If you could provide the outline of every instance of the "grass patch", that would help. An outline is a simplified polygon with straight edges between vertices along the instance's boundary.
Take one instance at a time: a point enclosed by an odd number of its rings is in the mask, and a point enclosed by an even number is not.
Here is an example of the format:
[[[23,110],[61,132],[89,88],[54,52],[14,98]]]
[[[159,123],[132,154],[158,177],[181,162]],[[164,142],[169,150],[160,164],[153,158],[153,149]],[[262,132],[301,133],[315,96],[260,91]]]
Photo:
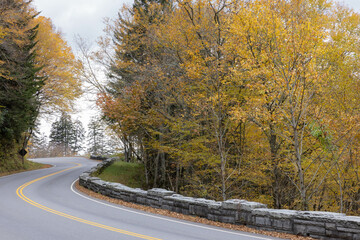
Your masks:
[[[24,166],[18,167],[20,169],[9,171],[0,167],[0,177],[21,172],[34,170],[46,168],[51,167],[51,165],[38,163],[37,162],[33,162],[25,159]]]
[[[125,185],[132,188],[139,188],[146,189],[145,179],[144,174],[144,168],[143,164],[133,163],[129,163],[121,161],[115,161],[113,164],[106,168],[104,170],[101,174],[96,177],[98,177],[105,181],[113,182],[117,182]]]

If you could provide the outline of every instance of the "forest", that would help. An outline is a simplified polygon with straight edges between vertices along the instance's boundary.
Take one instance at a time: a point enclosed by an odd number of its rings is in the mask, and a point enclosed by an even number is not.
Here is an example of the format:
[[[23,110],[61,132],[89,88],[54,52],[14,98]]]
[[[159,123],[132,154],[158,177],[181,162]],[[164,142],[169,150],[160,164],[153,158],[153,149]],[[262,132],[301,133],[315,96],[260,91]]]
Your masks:
[[[170,189],[185,195],[220,200],[236,198],[258,201],[275,208],[344,212],[359,215],[360,188],[359,181],[359,117],[360,17],[358,13],[333,1],[319,0],[205,0],[136,0],[133,5],[123,7],[115,19],[108,19],[105,34],[99,41],[99,51],[94,52],[93,58],[107,69],[108,83],[100,89],[98,103],[110,127],[116,132],[123,143],[126,160],[144,163],[146,180],[148,187],[160,187]]]
[[[115,19],[106,19],[106,26],[95,50],[86,48],[85,44],[79,44],[81,57],[76,57],[48,18],[41,17],[27,0],[7,0],[0,2],[0,164],[13,166],[21,163],[17,152],[22,148],[26,148],[39,114],[50,114],[71,109],[72,101],[81,94],[81,79],[85,77],[97,90],[97,104],[101,110],[103,120],[122,142],[125,161],[144,164],[146,185],[150,188],[159,186],[185,195],[220,200],[235,198],[261,202],[275,208],[342,212],[350,214],[359,214],[360,198],[360,134],[360,72],[360,15],[349,8],[330,0],[135,0],[133,4],[122,7]],[[92,64],[99,65],[106,71],[106,82],[100,81]]]

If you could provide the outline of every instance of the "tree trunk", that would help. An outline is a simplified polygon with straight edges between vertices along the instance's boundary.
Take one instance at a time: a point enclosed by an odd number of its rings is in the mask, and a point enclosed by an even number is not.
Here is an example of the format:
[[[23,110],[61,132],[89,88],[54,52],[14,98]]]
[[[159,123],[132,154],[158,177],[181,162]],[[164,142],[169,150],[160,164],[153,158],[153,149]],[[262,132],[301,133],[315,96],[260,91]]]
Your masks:
[[[179,193],[178,192],[179,188],[179,182],[180,170],[179,163],[177,163],[176,168],[176,173],[175,188],[175,192]]]
[[[158,187],[157,186],[158,174],[159,170],[159,166],[160,152],[158,152],[157,157],[155,159],[154,175],[153,189],[154,188]]]
[[[306,189],[305,183],[305,179],[304,172],[302,168],[302,164],[301,147],[299,139],[299,133],[295,125],[294,130],[294,138],[295,158],[295,163],[297,167],[298,176],[299,182],[299,188],[301,200],[301,210],[306,211],[308,210],[308,203]]]

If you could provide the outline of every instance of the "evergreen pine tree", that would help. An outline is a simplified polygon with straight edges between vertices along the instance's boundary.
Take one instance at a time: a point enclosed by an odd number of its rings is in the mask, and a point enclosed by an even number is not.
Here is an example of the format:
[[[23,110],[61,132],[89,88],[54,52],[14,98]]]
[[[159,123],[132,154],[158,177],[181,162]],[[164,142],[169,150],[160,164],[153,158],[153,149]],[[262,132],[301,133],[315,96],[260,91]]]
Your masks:
[[[16,159],[17,153],[21,148],[25,148],[34,126],[38,114],[39,104],[37,100],[37,95],[43,85],[43,79],[36,79],[36,73],[40,70],[35,65],[34,61],[36,53],[34,50],[36,44],[35,39],[37,32],[37,27],[30,27],[30,21],[34,17],[31,13],[29,5],[31,1],[23,1],[7,0],[0,3],[0,27],[4,30],[4,34],[0,37],[0,103],[1,109],[0,118],[0,161],[12,159]]]
[[[73,123],[71,149],[74,155],[75,154],[76,154],[83,149],[82,144],[83,141],[85,137],[85,130],[81,122],[82,121],[77,120]]]
[[[65,156],[69,155],[71,152],[71,147],[73,140],[73,124],[69,115],[63,112],[59,120],[55,121],[52,125],[50,137],[50,143],[51,143],[53,147],[60,148],[62,151],[62,155]]]
[[[91,155],[103,155],[105,152],[105,145],[104,147],[105,140],[103,123],[102,123],[101,119],[96,118],[92,118],[88,126],[88,134],[87,134],[89,146],[88,150]]]
[[[73,154],[77,154],[82,148],[82,143],[85,136],[85,132],[84,128],[79,120],[77,120],[74,122],[72,121],[71,116],[64,112],[63,112],[59,120],[55,121],[52,125],[50,137],[50,142],[53,148],[54,152],[60,149],[61,155],[66,156]]]

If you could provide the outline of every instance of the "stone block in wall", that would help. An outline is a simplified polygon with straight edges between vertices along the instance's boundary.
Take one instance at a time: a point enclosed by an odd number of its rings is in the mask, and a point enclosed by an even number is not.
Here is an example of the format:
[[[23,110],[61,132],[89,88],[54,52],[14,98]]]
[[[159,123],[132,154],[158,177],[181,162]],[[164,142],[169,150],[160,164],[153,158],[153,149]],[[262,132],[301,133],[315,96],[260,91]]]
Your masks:
[[[291,233],[293,229],[293,223],[291,219],[273,219],[273,225],[272,225],[274,229],[284,231],[286,232]]]
[[[254,209],[263,208],[267,208],[267,205],[265,204],[260,203],[256,202],[244,201],[240,204],[240,210],[251,211]]]
[[[190,211],[187,209],[181,208],[179,212],[180,213],[186,215],[190,215]]]
[[[339,230],[338,234],[338,238],[341,239],[349,240],[353,240],[354,236],[354,235],[353,233],[345,232],[340,232]]]
[[[219,215],[212,214],[208,214],[207,219],[208,219],[212,221],[216,221],[220,222],[219,217]]]
[[[360,240],[360,234],[354,234],[353,237],[354,240]]]
[[[237,223],[240,224],[247,225],[251,225],[252,223],[252,215],[251,211],[239,211],[238,214],[238,218],[236,220]]]
[[[305,225],[295,224],[293,228],[294,234],[297,235],[307,236],[307,225]]]
[[[178,211],[172,210],[176,208],[174,205],[174,202],[170,200],[163,199],[162,204],[162,208],[166,210],[177,212]]]
[[[360,229],[350,228],[337,227],[337,230],[343,232],[349,232],[357,234],[360,234]]]
[[[155,188],[151,189],[147,191],[149,196],[153,196],[160,197],[170,196],[174,194],[175,194],[175,192],[164,189],[158,188]]]
[[[326,237],[330,238],[334,238],[335,239],[339,237],[339,232],[336,230],[326,230],[326,235],[325,233]]]
[[[259,209],[255,209],[251,212],[253,216],[253,223],[251,224],[258,226],[258,217],[262,217],[271,219],[271,225],[273,229],[279,230],[287,232],[292,232],[293,227],[293,223],[292,219],[296,217],[298,213],[298,211],[290,210],[281,210],[273,209],[261,208],[257,208]],[[264,226],[269,226],[269,222],[266,222],[261,225]]]
[[[352,216],[343,216],[336,218],[332,220],[336,225],[338,229],[340,226],[341,228],[360,229],[360,217]]]
[[[147,199],[147,205],[152,206],[150,207],[161,208],[162,204],[162,198],[158,197],[154,197],[148,196]]]
[[[247,202],[248,201],[237,199],[228,199],[230,200],[223,201],[222,204],[222,208],[225,209],[229,209],[236,210],[240,209],[240,207],[243,202]]]
[[[324,227],[325,229],[325,224],[324,222],[320,222],[312,220],[306,220],[298,219],[294,219],[294,224],[302,225],[306,225],[317,226]]]
[[[139,188],[130,188],[128,187],[124,190],[127,192],[131,194],[133,194],[137,196],[147,197],[147,191],[143,190]]]
[[[316,235],[320,235],[324,236],[326,235],[326,231],[325,224],[324,222],[313,221],[309,220],[304,220],[294,219],[294,233],[297,234],[305,236]]]
[[[233,217],[228,216],[224,216],[213,214],[208,214],[207,219],[214,221],[225,223],[233,223],[235,222],[235,218]]]
[[[93,182],[93,181],[100,180],[102,180],[100,178],[96,177],[90,177],[89,180]]]
[[[196,204],[190,204],[189,209],[189,214],[194,215],[201,217],[202,217],[206,218],[208,213],[208,209],[207,206]]]
[[[163,205],[162,209],[170,211],[173,211],[173,207],[168,205]],[[175,212],[175,211],[174,210],[174,212]]]
[[[207,218],[211,220],[226,223],[233,223],[233,225],[236,221],[237,215],[237,210],[229,209],[223,209],[222,204],[222,202],[209,202],[208,205],[208,211]]]
[[[326,230],[324,226],[318,226],[311,225],[307,226],[307,232],[311,235],[316,235],[325,236],[326,234]]]
[[[121,189],[121,187],[125,186],[119,183],[109,182],[108,182],[107,186],[108,188],[116,190],[117,189]]]
[[[229,209],[225,209],[221,208],[219,212],[221,212],[217,215],[222,216],[231,219],[232,223],[234,224],[238,222],[239,216],[239,212],[236,210]],[[229,223],[228,220],[227,223]]]
[[[317,219],[317,221],[321,221],[330,222],[333,220],[331,219],[337,219],[345,216],[345,214],[332,212],[314,211],[298,211],[297,218],[300,219],[307,219],[312,220]]]
[[[165,195],[164,200],[171,201],[173,204],[173,206],[181,208],[188,209],[189,211],[190,204],[193,204],[193,206],[196,202],[194,198],[190,197],[185,197],[179,194],[174,194],[170,196],[166,196]]]
[[[79,180],[87,181],[90,177],[90,174],[86,172],[83,173],[79,176]]]
[[[171,208],[171,212],[172,211],[179,213],[182,213],[183,208],[177,207],[175,207],[175,206]]]
[[[102,187],[106,187],[107,186],[107,182],[100,179],[98,179],[94,180],[93,178],[91,179],[92,183],[96,184]]]
[[[219,216],[219,222],[228,223],[233,223],[231,224],[235,223],[235,217],[229,216]]]
[[[136,199],[136,203],[144,205],[147,205],[147,198],[142,196],[137,196]]]
[[[209,210],[209,205],[212,205],[214,208],[217,204],[216,205],[216,201],[202,198],[195,198],[191,201],[193,202],[189,204],[189,210],[190,214],[206,218],[208,214]]]
[[[298,211],[292,210],[285,210],[273,209],[261,208],[257,208],[259,209],[254,209],[252,212],[253,215],[264,216],[271,216],[272,218],[281,219],[292,219],[298,216]]]
[[[212,201],[210,202],[208,202],[207,205],[210,210],[218,210],[219,214],[220,213],[220,209],[222,205],[222,202]]]
[[[207,205],[212,204],[216,202],[216,201],[203,198],[194,198],[194,200],[196,203],[196,204],[204,206],[209,206]]]
[[[165,206],[173,207],[174,206],[174,202],[171,200],[164,198],[162,202],[164,206],[167,205]]]
[[[325,228],[328,230],[335,230],[336,232],[337,228],[336,223],[325,223]]]

